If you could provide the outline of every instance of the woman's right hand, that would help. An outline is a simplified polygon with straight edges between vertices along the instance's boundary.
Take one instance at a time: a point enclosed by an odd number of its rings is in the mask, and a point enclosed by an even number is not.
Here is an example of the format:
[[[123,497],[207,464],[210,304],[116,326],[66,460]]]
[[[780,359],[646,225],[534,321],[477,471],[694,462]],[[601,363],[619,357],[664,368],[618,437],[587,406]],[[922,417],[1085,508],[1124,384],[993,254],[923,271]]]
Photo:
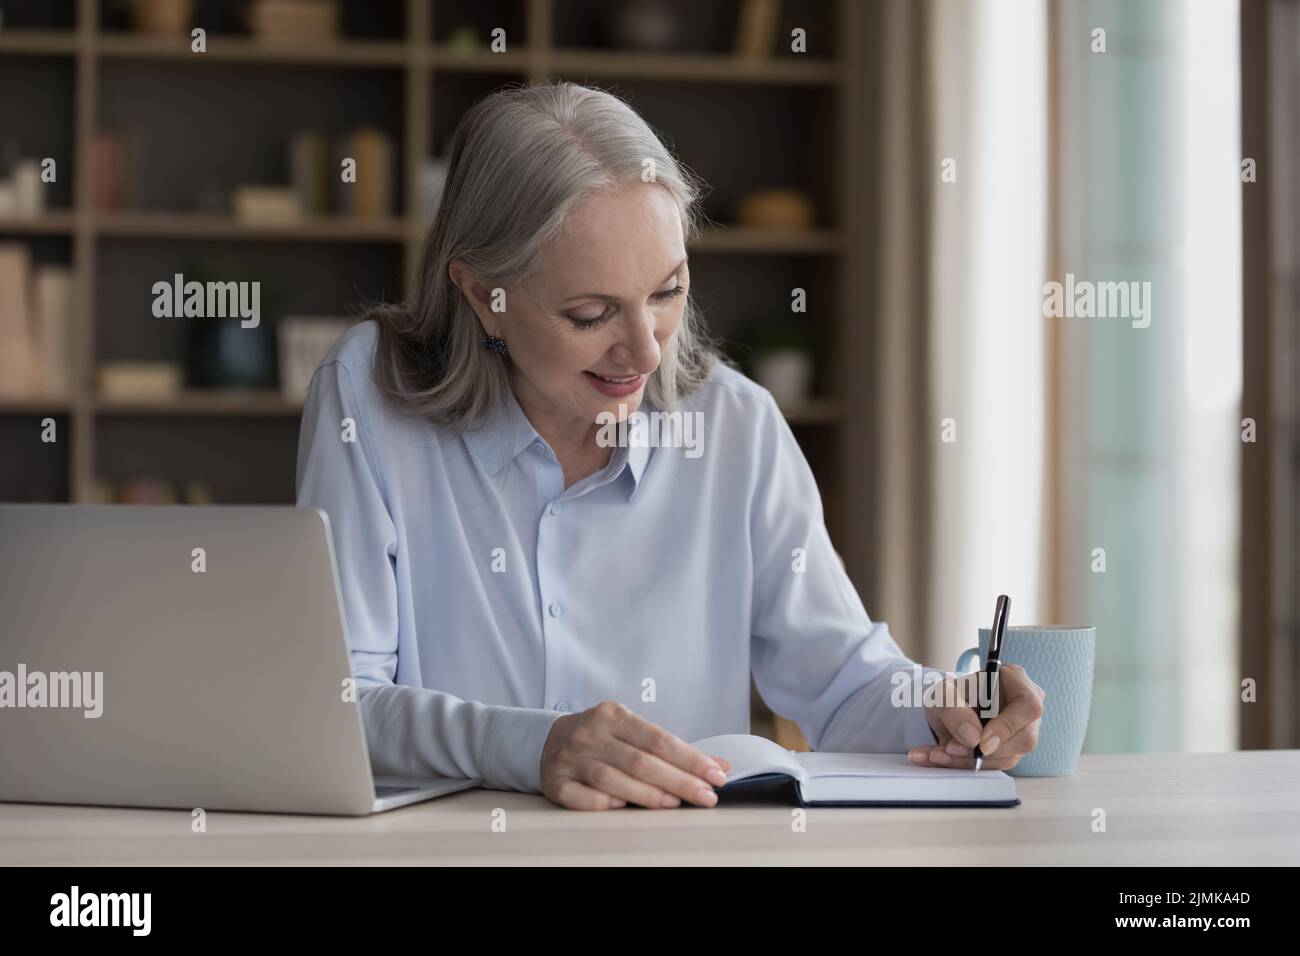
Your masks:
[[[540,760],[540,782],[543,795],[565,808],[595,810],[619,808],[631,803],[650,808],[678,807],[684,800],[709,808],[718,802],[713,787],[724,785],[730,765],[724,758],[708,756],[619,702],[604,701],[592,708],[554,720]]]

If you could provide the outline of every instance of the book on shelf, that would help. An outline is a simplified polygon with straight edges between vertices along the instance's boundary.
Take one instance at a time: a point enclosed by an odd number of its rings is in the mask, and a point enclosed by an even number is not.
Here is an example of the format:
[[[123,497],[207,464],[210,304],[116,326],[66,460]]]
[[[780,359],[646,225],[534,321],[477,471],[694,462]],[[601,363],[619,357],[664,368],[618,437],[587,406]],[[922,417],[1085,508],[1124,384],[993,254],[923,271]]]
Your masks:
[[[360,127],[343,137],[339,142],[334,169],[337,176],[342,170],[342,160],[350,158],[356,161],[356,182],[345,182],[340,175],[337,181],[339,212],[344,215],[371,218],[389,217],[393,215],[395,195],[394,150],[392,137],[374,127]]]
[[[72,304],[72,272],[68,266],[56,264],[35,264],[26,245],[21,243],[0,243],[0,395],[7,397],[65,397],[68,389],[68,343]]]
[[[171,504],[208,505],[214,501],[210,486],[204,481],[193,479],[177,481],[151,475],[138,475],[120,478],[97,477],[94,481],[92,493],[92,502],[102,504],[173,505]]]
[[[743,0],[738,20],[735,50],[737,57],[753,60],[767,59],[773,56],[780,20],[780,0]]]
[[[301,220],[303,211],[298,193],[290,186],[245,184],[232,189],[232,205],[235,218],[241,222],[260,223],[293,223]]]
[[[37,368],[44,377],[41,389],[47,394],[64,395],[69,394],[69,340],[72,315],[72,271],[68,266],[53,264],[42,264],[35,267],[33,280],[35,325],[34,330],[34,346],[38,359]]]
[[[183,371],[179,363],[165,360],[115,360],[101,363],[96,374],[97,393],[101,399],[138,400],[164,400],[176,397],[182,391]]]
[[[328,137],[324,133],[308,130],[293,133],[289,145],[289,159],[290,181],[302,209],[307,214],[317,216],[328,214],[330,210],[331,193],[330,186],[330,145]]]
[[[32,337],[29,330],[31,260],[27,245],[16,243],[0,243],[0,396],[24,396],[30,393],[29,373],[33,360],[31,349]]]
[[[99,129],[93,135],[90,155],[92,186],[92,201],[96,211],[109,212],[138,208],[142,197],[147,191],[149,176],[149,131],[139,123],[130,123],[120,129]]]

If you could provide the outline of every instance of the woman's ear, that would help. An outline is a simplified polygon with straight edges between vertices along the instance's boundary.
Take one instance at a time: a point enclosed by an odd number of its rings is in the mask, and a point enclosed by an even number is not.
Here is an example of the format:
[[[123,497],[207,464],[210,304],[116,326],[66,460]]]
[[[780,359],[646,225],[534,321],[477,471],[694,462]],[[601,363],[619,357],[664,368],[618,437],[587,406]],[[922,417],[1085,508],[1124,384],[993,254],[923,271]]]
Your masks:
[[[453,259],[448,264],[448,273],[451,280],[463,294],[479,318],[488,334],[496,335],[500,331],[496,327],[496,314],[492,312],[488,298],[488,291],[484,283],[459,259]]]

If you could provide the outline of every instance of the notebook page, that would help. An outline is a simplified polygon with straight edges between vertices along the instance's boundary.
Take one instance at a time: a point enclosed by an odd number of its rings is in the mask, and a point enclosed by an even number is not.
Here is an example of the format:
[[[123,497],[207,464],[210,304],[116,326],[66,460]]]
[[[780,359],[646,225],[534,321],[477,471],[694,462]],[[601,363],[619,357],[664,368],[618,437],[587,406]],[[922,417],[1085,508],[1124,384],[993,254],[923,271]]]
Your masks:
[[[723,757],[730,763],[731,769],[727,776],[728,783],[764,773],[785,773],[797,779],[804,778],[804,769],[791,753],[771,740],[751,735],[739,734],[728,734],[715,736],[690,742],[692,746],[706,754]]]
[[[871,754],[811,752],[797,754],[795,758],[804,768],[810,777],[847,776],[876,776],[909,777],[925,779],[940,779],[944,777],[972,777],[973,771],[969,769],[945,768],[917,765],[910,762],[905,754]],[[985,773],[1000,773],[1000,771],[981,771],[981,776]]]

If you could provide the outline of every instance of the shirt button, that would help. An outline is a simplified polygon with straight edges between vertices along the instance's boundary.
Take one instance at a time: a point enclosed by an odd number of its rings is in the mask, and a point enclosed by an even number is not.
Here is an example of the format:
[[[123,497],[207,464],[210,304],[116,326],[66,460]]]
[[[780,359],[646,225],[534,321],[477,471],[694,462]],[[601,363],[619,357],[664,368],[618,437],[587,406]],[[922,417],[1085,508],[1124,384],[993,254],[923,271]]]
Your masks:
[[[561,606],[557,603],[552,603],[549,607],[549,614],[553,617],[559,617],[562,612]]]
[[[560,505],[557,503],[552,503],[549,510],[551,515],[554,516],[558,515],[560,511]]]
[[[565,700],[559,700],[554,706],[554,710],[561,712],[568,712],[570,708],[568,702]]]

